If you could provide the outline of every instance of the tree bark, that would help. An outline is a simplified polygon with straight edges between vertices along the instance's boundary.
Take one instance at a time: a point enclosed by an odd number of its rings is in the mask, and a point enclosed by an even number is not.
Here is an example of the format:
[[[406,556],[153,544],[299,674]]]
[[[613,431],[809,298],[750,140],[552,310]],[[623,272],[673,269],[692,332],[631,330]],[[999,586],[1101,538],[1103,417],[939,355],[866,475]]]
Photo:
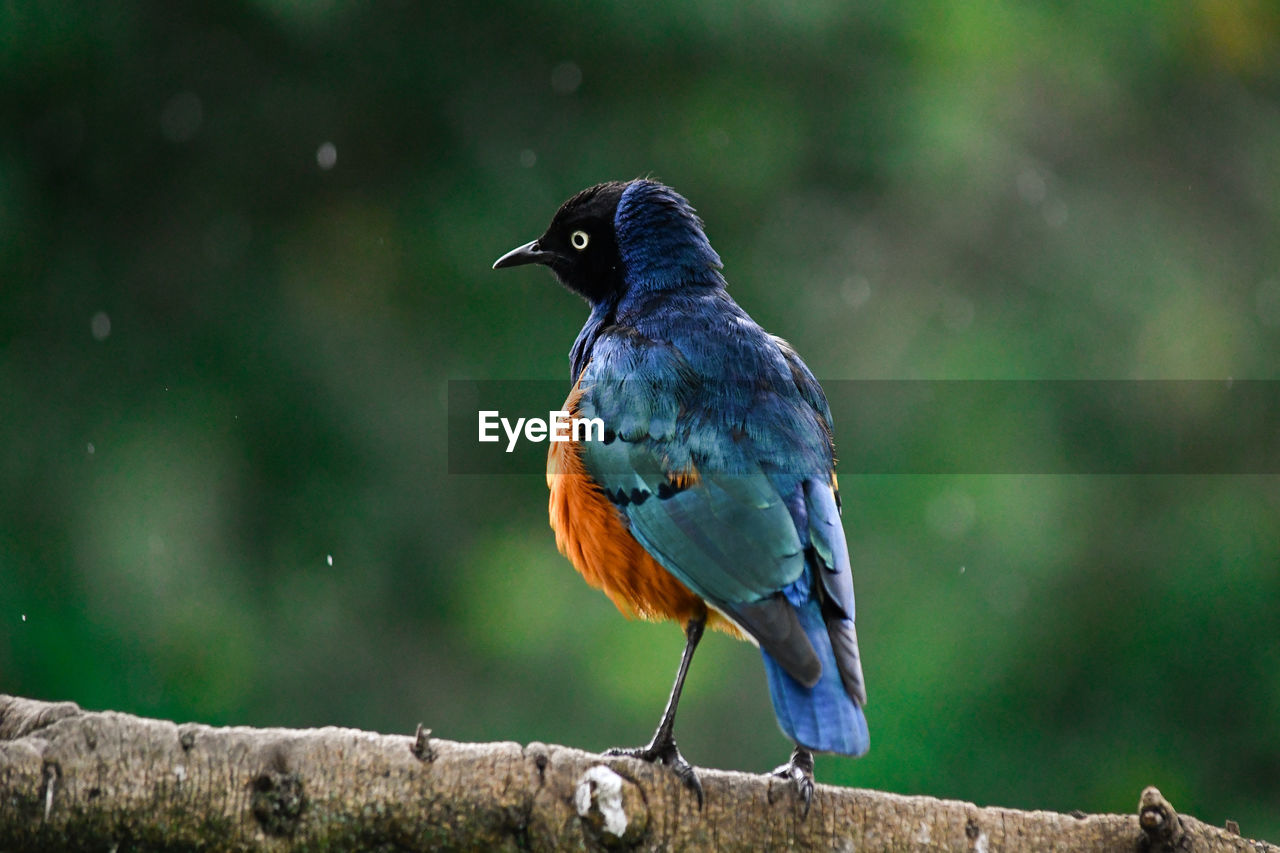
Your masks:
[[[540,743],[466,744],[437,739],[421,729],[417,736],[382,735],[337,727],[311,730],[221,728],[148,719],[114,712],[85,712],[71,702],[51,703],[0,695],[0,850],[415,850],[458,849],[535,850],[796,849],[800,850],[1275,851],[1280,849],[1177,814],[1153,787],[1143,791],[1137,814],[1079,816],[978,807],[974,804],[818,785],[807,817],[791,783],[773,777],[700,769],[706,797],[704,809],[667,768]]]

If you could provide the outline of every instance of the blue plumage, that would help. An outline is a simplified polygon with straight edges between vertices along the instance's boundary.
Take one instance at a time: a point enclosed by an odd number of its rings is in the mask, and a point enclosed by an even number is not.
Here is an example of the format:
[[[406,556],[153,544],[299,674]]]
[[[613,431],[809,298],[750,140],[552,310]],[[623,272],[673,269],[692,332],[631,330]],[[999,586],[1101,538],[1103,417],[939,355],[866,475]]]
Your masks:
[[[620,257],[627,271],[628,297],[635,298],[654,291],[677,289],[684,290],[694,284],[724,285],[721,260],[706,238],[701,221],[685,199],[660,183],[639,179],[628,184],[620,199],[614,219],[614,226]]]
[[[862,707],[866,697],[856,638],[851,569],[835,491],[831,415],[820,386],[792,348],[757,325],[727,293],[718,257],[688,201],[659,182],[639,180],[593,187],[565,203],[542,238],[503,257],[496,266],[533,262],[548,264],[564,284],[587,298],[593,309],[571,352],[572,377],[580,391],[579,414],[605,420],[607,441],[584,443],[578,450],[587,473],[618,510],[627,530],[666,570],[760,644],[777,719],[787,735],[805,749],[861,756],[870,744]],[[670,726],[683,677],[683,668],[658,736],[643,757],[667,759],[655,744]],[[697,640],[691,631],[685,665]]]
[[[823,667],[823,676],[813,687],[806,687],[798,682],[766,652],[762,652],[772,702],[779,725],[792,740],[813,750],[857,756],[867,753],[870,743],[866,719],[860,707],[852,700],[837,673],[837,664],[831,643],[823,641],[829,629],[822,617],[818,603],[810,597],[797,605],[802,626],[818,653]]]

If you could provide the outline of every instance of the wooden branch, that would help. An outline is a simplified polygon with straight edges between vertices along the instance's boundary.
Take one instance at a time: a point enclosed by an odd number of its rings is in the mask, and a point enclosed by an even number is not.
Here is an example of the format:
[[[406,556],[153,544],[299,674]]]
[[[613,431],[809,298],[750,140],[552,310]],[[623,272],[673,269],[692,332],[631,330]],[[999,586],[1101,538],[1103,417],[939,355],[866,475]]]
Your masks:
[[[819,785],[806,819],[791,784],[769,777],[700,769],[706,796],[704,810],[666,768],[539,743],[464,744],[433,738],[427,730],[410,737],[332,728],[309,730],[221,728],[148,719],[112,712],[85,712],[73,703],[50,703],[0,695],[0,851],[196,849],[214,851],[307,849],[350,850],[518,849],[523,850],[607,849],[826,850],[1243,851],[1280,853],[1280,849],[1177,814],[1153,787],[1143,791],[1138,814],[1082,816],[978,807],[973,804]]]

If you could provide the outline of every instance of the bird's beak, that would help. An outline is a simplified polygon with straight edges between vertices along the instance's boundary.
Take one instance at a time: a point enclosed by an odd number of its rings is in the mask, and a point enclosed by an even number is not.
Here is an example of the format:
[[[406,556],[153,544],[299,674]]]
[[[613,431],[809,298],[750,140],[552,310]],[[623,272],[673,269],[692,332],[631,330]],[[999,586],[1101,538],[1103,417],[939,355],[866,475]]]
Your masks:
[[[547,263],[553,257],[553,253],[541,250],[537,239],[508,252],[498,259],[493,265],[494,269],[510,267],[535,263]]]

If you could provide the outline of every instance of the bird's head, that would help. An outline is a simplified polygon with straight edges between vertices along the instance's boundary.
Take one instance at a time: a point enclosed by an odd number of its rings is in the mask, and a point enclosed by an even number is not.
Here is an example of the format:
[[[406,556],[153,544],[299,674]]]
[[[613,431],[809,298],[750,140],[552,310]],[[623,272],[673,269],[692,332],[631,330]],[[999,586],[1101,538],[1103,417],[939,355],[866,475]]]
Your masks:
[[[504,255],[493,264],[495,269],[534,263],[547,265],[564,285],[596,305],[635,290],[654,291],[695,284],[723,284],[720,259],[707,240],[701,222],[688,202],[671,188],[646,178],[631,181],[600,184],[577,193],[560,207],[543,236]]]

